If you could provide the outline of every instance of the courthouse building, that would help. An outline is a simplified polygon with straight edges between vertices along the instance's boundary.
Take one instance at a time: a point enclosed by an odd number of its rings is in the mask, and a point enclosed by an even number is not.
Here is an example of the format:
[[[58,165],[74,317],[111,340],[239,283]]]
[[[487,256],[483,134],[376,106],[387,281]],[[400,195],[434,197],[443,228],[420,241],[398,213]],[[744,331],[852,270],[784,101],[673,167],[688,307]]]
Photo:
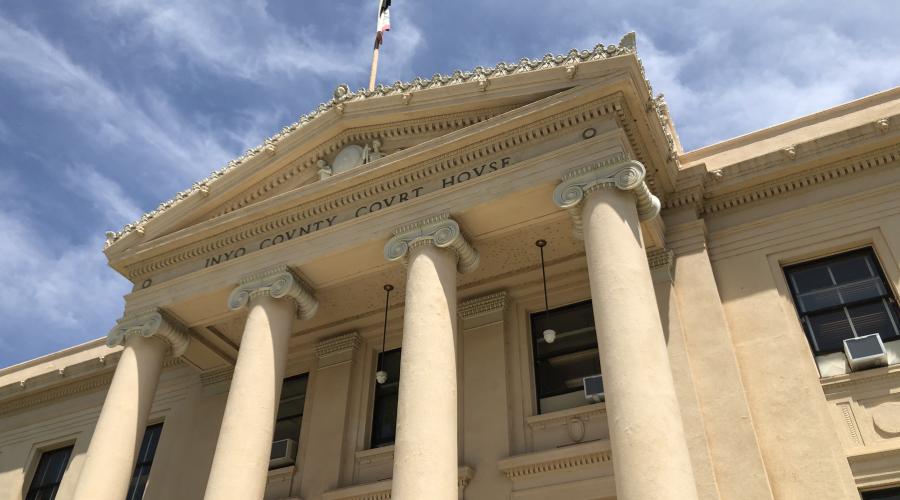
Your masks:
[[[105,252],[111,266],[134,284],[121,317],[105,337],[0,371],[0,498],[78,500],[323,500],[404,499],[840,500],[900,498],[900,117],[900,87],[694,151],[683,151],[664,100],[650,89],[630,33],[617,45],[353,92],[339,85],[332,100],[118,233],[109,233]]]

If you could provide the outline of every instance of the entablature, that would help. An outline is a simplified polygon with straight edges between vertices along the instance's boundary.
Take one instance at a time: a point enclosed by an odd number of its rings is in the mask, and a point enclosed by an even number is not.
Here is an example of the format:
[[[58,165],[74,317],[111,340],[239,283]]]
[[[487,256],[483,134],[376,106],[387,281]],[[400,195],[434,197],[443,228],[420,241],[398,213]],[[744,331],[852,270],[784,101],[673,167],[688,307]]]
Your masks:
[[[487,120],[380,159],[367,168],[347,171],[320,182],[313,183],[141,244],[111,264],[135,283],[137,289],[147,288],[178,276],[217,265],[298,237],[302,237],[404,202],[429,195],[496,171],[518,166],[524,162],[579,143],[595,142],[610,131],[619,130],[623,137],[623,151],[636,158],[652,158],[660,154],[643,141],[636,114],[631,111],[638,102],[628,75],[616,75],[604,84],[571,89]],[[658,166],[648,169],[648,185],[672,184]]]

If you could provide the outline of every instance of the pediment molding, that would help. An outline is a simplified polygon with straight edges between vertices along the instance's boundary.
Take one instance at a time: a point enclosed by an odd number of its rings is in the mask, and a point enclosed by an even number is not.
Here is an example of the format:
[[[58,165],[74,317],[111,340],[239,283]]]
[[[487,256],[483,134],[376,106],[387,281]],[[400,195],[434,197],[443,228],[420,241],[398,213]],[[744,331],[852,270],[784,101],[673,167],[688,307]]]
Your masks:
[[[447,114],[431,117],[397,121],[392,123],[352,128],[339,133],[292,161],[289,165],[274,172],[217,206],[208,218],[218,217],[242,208],[279,192],[279,188],[287,184],[304,172],[315,171],[319,160],[333,161],[335,155],[346,145],[368,143],[375,139],[386,141],[408,140],[419,136],[423,142],[438,136],[476,124],[528,103],[497,106],[476,110]],[[393,143],[387,146],[386,158],[392,153]]]
[[[258,146],[248,150],[242,155],[169,200],[160,204],[156,209],[145,214],[137,221],[126,225],[119,232],[107,231],[107,249],[132,232],[142,232],[145,225],[151,220],[197,193],[207,195],[212,185],[243,164],[262,158],[271,157],[276,153],[279,143],[321,123],[321,117],[334,119],[345,114],[348,106],[371,98],[400,97],[403,105],[407,105],[415,96],[424,91],[427,96],[431,90],[457,86],[470,86],[478,92],[487,90],[493,80],[519,76],[524,73],[545,71],[549,74],[559,72],[567,80],[574,79],[580,65],[630,55],[637,61],[635,34],[631,32],[625,35],[617,45],[598,44],[591,50],[571,50],[565,55],[556,56],[548,54],[541,59],[533,60],[524,58],[517,63],[500,63],[493,67],[477,67],[472,71],[456,71],[450,75],[435,74],[430,80],[419,78],[407,83],[397,82],[389,86],[378,85],[374,90],[361,89],[354,92],[345,85],[339,85],[335,91],[333,99],[320,105],[294,123],[290,124]]]
[[[250,220],[205,240],[180,246],[159,255],[125,265],[124,274],[137,284],[151,276],[205,256],[220,253],[248,241],[303,223],[314,222],[338,211],[348,209],[379,196],[403,190],[427,182],[440,182],[440,175],[466,169],[479,162],[495,161],[514,149],[519,150],[565,134],[593,120],[612,118],[628,136],[627,128],[633,127],[623,93],[617,92],[605,97],[577,105],[487,138],[461,146],[408,166],[396,168],[385,175],[330,192],[315,200],[303,195],[303,187],[288,199],[277,200],[282,204],[304,200],[298,204],[269,215]],[[391,160],[385,157],[380,165],[373,165],[372,169],[390,168]],[[635,143],[630,145],[635,152],[642,148]],[[238,217],[239,211],[229,215]],[[196,268],[179,274],[187,274]],[[583,140],[579,131],[578,139]]]

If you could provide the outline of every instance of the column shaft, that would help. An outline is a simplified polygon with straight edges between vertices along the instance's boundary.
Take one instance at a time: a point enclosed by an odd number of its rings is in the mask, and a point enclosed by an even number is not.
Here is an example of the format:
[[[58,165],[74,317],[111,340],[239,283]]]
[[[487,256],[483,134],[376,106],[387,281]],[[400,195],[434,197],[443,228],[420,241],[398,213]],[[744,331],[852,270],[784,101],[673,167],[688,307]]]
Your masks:
[[[618,500],[689,500],[697,498],[689,456],[650,273],[641,237],[638,212],[633,192],[605,187],[585,196],[582,217],[594,314],[605,389]]]
[[[160,375],[164,358],[169,348],[168,344],[159,338],[131,335],[127,338],[91,440],[73,497],[74,500],[119,500],[126,496],[132,474],[138,448],[141,442]]]
[[[457,386],[456,363],[456,254],[451,250],[440,248],[430,244],[418,244],[411,247],[408,268],[397,422],[394,462],[392,499],[401,500],[456,500],[458,496]]]
[[[205,495],[205,500],[260,500],[264,495],[276,413],[284,374],[288,343],[294,311],[294,302],[286,299],[277,299],[262,295],[250,299],[250,307],[228,396]]]

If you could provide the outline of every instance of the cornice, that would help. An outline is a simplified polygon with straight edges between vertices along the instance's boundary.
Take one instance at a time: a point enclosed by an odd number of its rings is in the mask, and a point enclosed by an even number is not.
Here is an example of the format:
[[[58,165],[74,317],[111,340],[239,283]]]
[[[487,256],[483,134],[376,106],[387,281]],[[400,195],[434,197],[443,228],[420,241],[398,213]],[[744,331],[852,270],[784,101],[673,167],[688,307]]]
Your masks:
[[[86,392],[108,386],[111,382],[114,373],[109,372],[86,378],[60,386],[54,387],[0,404],[0,415],[4,415],[23,410],[42,404],[77,394]]]
[[[698,215],[718,213],[763,200],[771,199],[877,168],[896,166],[900,157],[900,147],[887,141],[889,134],[900,135],[900,114],[876,120],[876,121],[765,153],[710,172],[703,163],[696,163],[681,172],[677,191],[667,194],[664,205],[665,209],[693,208]],[[694,170],[705,172],[702,177],[689,172]],[[859,152],[868,145],[868,150]],[[829,156],[836,159],[826,160]]]
[[[389,86],[378,85],[374,90],[360,89],[352,93],[347,85],[339,85],[330,101],[321,104],[310,113],[302,116],[298,121],[285,127],[279,132],[211,174],[188,189],[179,193],[173,198],[161,204],[154,210],[145,214],[137,221],[127,225],[120,231],[107,233],[107,246],[111,245],[128,233],[140,230],[146,223],[196,192],[207,192],[213,184],[227,173],[261,154],[272,155],[280,142],[302,130],[316,119],[330,112],[342,114],[345,106],[349,103],[393,95],[403,95],[405,103],[416,93],[425,90],[472,83],[483,89],[487,89],[491,79],[524,73],[562,67],[566,67],[566,73],[574,76],[578,64],[636,53],[635,36],[633,32],[624,36],[617,46],[599,44],[590,51],[571,50],[566,56],[549,54],[538,60],[525,58],[514,64],[500,63],[492,68],[477,67],[472,71],[456,71],[448,76],[436,74],[429,80],[418,78],[409,83],[397,82]]]
[[[502,312],[505,308],[507,304],[507,295],[506,291],[498,291],[484,296],[468,299],[458,305],[458,315],[465,320],[487,315],[496,312]]]
[[[852,159],[843,159],[830,162],[822,166],[784,176],[777,179],[750,186],[734,191],[717,194],[715,189],[708,189],[702,208],[703,213],[716,213],[758,201],[779,197],[793,192],[820,185],[880,167],[896,167],[900,158],[900,147],[895,145],[857,156]]]
[[[541,141],[579,126],[586,121],[610,115],[615,116],[622,127],[629,127],[622,94],[617,92],[607,97],[576,106],[494,136],[466,145],[417,163],[401,168],[382,177],[361,182],[336,191],[317,199],[301,202],[289,208],[222,232],[213,238],[182,246],[157,256],[125,266],[125,276],[136,283],[154,273],[204,255],[222,251],[258,236],[294,225],[303,220],[311,219],[352,206],[360,201],[385,192],[410,186],[453,169],[499,156],[510,150]]]

